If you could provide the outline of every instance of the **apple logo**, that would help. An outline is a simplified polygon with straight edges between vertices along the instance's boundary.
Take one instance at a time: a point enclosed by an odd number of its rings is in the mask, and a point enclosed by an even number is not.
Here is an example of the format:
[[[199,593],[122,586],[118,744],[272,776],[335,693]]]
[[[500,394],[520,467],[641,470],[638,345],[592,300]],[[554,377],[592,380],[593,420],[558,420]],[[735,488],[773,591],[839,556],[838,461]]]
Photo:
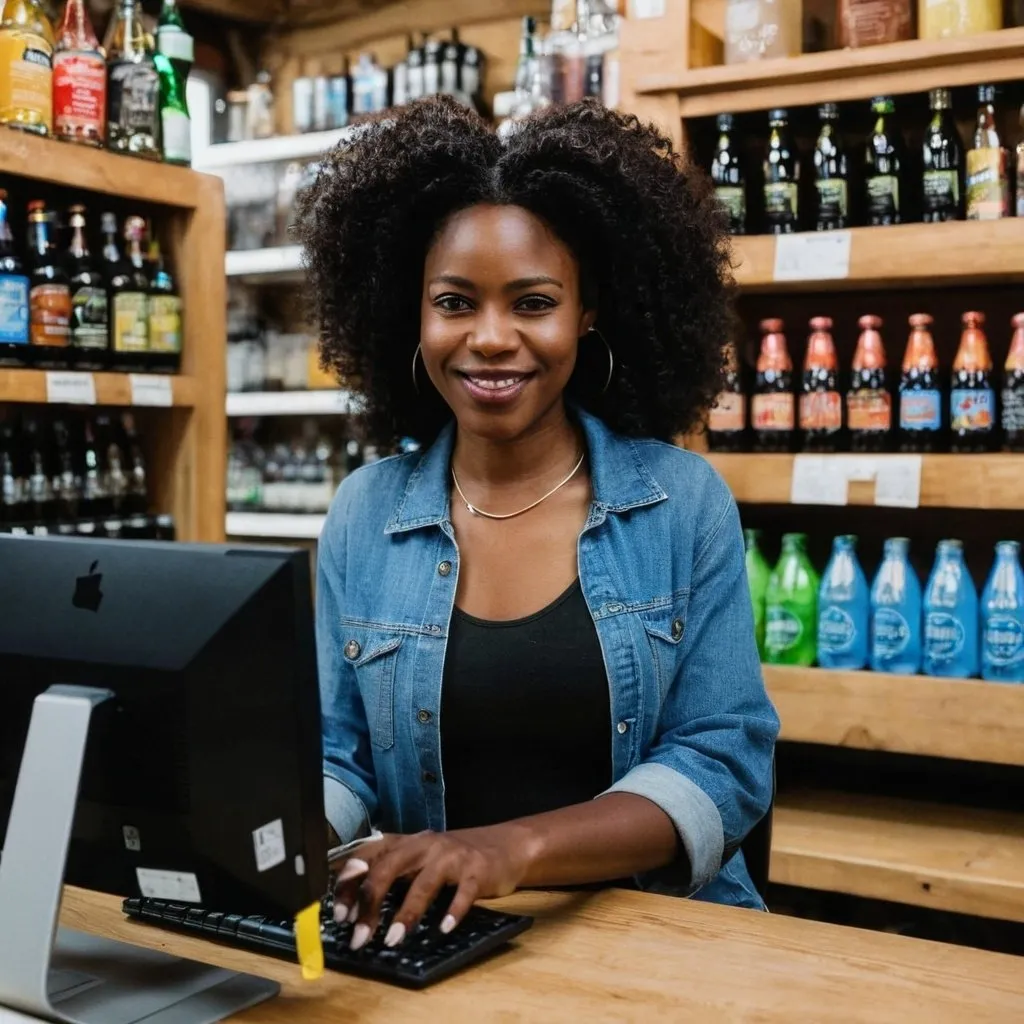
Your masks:
[[[103,598],[103,594],[100,588],[103,575],[96,572],[98,561],[94,561],[90,567],[88,575],[77,577],[75,591],[72,602],[74,607],[94,612],[98,611]]]

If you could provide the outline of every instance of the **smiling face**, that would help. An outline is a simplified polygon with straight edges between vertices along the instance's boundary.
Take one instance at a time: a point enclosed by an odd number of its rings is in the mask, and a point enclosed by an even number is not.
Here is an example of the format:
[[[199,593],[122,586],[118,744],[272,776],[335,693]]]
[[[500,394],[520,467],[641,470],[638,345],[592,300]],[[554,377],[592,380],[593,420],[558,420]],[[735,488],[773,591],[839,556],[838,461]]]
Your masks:
[[[445,222],[429,250],[425,261],[421,316],[422,357],[429,377],[457,418],[460,428],[493,440],[513,440],[563,414],[562,396],[575,365],[579,338],[593,325],[594,314],[582,308],[578,263],[570,251],[541,220],[519,206],[476,205],[456,213]]]

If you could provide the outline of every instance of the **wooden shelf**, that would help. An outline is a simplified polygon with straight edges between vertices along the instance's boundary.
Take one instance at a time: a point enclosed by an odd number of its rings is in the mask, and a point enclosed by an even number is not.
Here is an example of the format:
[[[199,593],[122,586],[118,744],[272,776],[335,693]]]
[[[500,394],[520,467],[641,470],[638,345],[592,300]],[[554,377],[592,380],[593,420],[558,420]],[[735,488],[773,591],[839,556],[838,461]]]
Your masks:
[[[958,680],[857,671],[833,671],[820,669],[764,665],[766,687],[782,718],[782,740],[1019,766],[1024,766],[1024,686],[973,680]]]
[[[225,269],[227,277],[245,281],[256,282],[268,280],[287,281],[301,281],[303,276],[301,246],[294,245],[255,250],[230,251],[226,254]]]
[[[282,416],[289,415],[312,416],[346,415],[352,411],[352,396],[348,391],[332,389],[313,389],[302,391],[256,392],[229,392],[227,396],[226,409],[228,417]]]
[[[919,504],[925,507],[1024,510],[1024,456],[1006,453],[979,455],[923,455]],[[711,454],[706,456],[717,471],[722,475],[738,502],[757,504],[789,504],[795,455],[782,454]],[[848,505],[874,505],[874,486],[869,483],[850,483]],[[870,456],[874,459],[885,459],[887,456]]]
[[[34,369],[0,369],[0,402],[31,403],[44,403],[48,401],[46,371]],[[131,406],[133,402],[131,375],[126,373],[99,372],[91,374],[95,384],[96,404],[110,406]],[[158,374],[152,377],[170,381],[173,406],[190,407],[196,405],[198,389],[195,379],[176,374],[162,379]]]
[[[992,222],[968,221],[928,224],[919,223],[881,227],[850,228],[850,256],[848,277],[801,281],[774,281],[777,238],[770,236],[737,236],[732,239],[735,282],[746,292],[760,292],[875,289],[881,288],[938,287],[943,285],[1021,280],[1019,255],[1024,248],[1024,218],[1009,218]]]
[[[205,172],[214,171],[223,172],[255,164],[318,158],[340,142],[349,139],[355,131],[350,127],[327,131],[281,136],[265,139],[211,145],[198,154],[193,162],[194,168]]]
[[[1024,53],[1024,28],[1014,28],[947,40],[913,40],[858,49],[836,50],[776,60],[690,69],[672,69],[638,76],[637,93],[678,93],[681,118],[710,116],[723,112],[761,111],[773,107],[814,105],[827,101],[867,100],[876,95],[922,93],[937,87],[952,87],[1020,79],[1020,60]]]
[[[1024,817],[1008,813],[839,793],[817,792],[795,794],[778,800],[774,811],[771,878],[772,882],[1006,920],[1024,921]]]

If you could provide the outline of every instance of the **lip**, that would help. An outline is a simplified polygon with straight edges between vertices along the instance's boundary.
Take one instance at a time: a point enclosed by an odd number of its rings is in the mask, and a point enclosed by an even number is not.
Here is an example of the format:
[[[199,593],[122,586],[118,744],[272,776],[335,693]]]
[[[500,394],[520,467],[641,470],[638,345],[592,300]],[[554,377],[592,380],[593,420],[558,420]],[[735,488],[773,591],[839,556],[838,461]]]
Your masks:
[[[533,377],[533,373],[520,371],[487,369],[479,371],[458,371],[458,377],[464,389],[475,402],[485,405],[498,405],[507,404],[515,400]]]

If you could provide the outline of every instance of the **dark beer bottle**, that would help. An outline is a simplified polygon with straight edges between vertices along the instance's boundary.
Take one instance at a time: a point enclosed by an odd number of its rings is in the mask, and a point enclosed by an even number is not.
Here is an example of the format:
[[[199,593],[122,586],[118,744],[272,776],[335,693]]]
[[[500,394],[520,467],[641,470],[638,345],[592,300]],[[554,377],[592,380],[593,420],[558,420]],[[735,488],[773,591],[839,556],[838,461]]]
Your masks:
[[[931,315],[920,313],[909,316],[911,330],[903,359],[899,393],[900,450],[907,452],[937,452],[942,448],[943,413],[942,393],[938,361],[930,327],[933,321]]]
[[[872,99],[872,110],[875,115],[875,123],[865,149],[865,185],[866,223],[870,225],[890,225],[901,223],[903,159],[903,146],[899,131],[894,122],[894,104],[892,98],[885,96]]]
[[[837,450],[842,424],[842,401],[838,388],[838,362],[831,332],[833,321],[827,317],[815,317],[810,320],[810,333],[804,362],[799,407],[799,422],[804,450],[830,452]]]
[[[1004,446],[1007,450],[1018,452],[1024,451],[1024,313],[1018,313],[1011,319],[1014,331],[1004,367],[1003,385],[1001,397],[1001,418]]]
[[[91,255],[86,238],[86,219],[84,206],[76,205],[69,209],[69,225],[73,234],[64,260],[71,287],[71,315],[70,342],[78,353],[78,366],[89,369],[101,369],[106,365],[109,344],[108,296],[103,276]]]
[[[756,368],[755,392],[750,405],[756,451],[786,452],[791,450],[795,421],[795,406],[792,373],[793,368],[783,332],[783,322],[778,319],[761,320],[762,342]]]
[[[954,360],[950,397],[951,450],[955,452],[982,452],[992,449],[995,424],[995,397],[991,380],[992,362],[983,328],[984,314],[972,310],[962,315],[963,328],[960,344]]]
[[[71,296],[69,278],[57,258],[54,240],[54,218],[52,213],[46,210],[45,203],[37,200],[29,203],[29,225],[28,238],[30,261],[29,315],[31,344],[35,348],[37,361],[44,365],[62,365],[68,361],[68,347],[70,338]]]
[[[940,87],[928,93],[932,115],[926,130],[923,145],[923,172],[922,179],[923,207],[922,220],[927,223],[963,219],[964,213],[964,148],[951,111],[950,91]]]
[[[774,235],[792,233],[798,230],[799,182],[799,159],[793,145],[788,126],[788,112],[783,109],[774,109],[769,113],[770,134],[763,164],[763,196],[766,233]]]
[[[740,369],[734,344],[729,344],[727,351],[725,372],[723,388],[709,412],[708,427],[709,449],[716,451],[742,451],[746,431],[746,400],[743,390]]]
[[[711,167],[711,176],[714,184],[716,197],[725,214],[727,229],[733,236],[746,234],[746,185],[742,159],[732,134],[733,118],[732,114],[720,114],[717,119],[719,136]]]
[[[825,103],[818,108],[820,128],[814,151],[814,176],[816,195],[815,227],[819,231],[841,229],[849,226],[848,191],[848,172],[847,157],[838,132],[838,106],[833,103]]]
[[[856,452],[883,452],[888,444],[892,423],[891,397],[887,388],[886,371],[886,355],[880,331],[882,320],[877,315],[863,315],[858,321],[861,331],[853,359],[850,388],[847,394],[847,427],[849,432],[851,449]]]

